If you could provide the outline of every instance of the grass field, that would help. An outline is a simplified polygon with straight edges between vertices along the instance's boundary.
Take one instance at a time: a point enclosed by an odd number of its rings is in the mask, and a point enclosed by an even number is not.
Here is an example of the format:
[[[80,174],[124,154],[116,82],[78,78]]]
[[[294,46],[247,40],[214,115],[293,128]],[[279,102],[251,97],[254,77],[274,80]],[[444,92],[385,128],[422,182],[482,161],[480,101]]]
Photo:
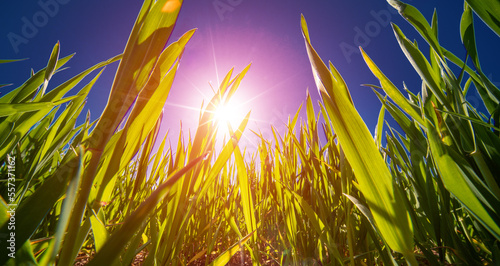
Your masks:
[[[239,73],[228,72],[212,99],[203,107],[196,133],[187,137],[180,131],[174,149],[166,137],[159,134],[164,106],[185,48],[195,31],[189,31],[164,49],[177,18],[181,0],[145,0],[123,54],[97,64],[52,89],[47,90],[51,77],[70,63],[71,56],[59,57],[60,43],[55,45],[45,68],[35,73],[22,85],[0,98],[0,149],[2,181],[0,185],[0,237],[5,237],[0,252],[0,264],[13,265],[128,265],[134,263],[148,265],[374,265],[428,264],[493,265],[500,263],[500,104],[500,90],[482,73],[475,41],[473,16],[477,15],[500,37],[500,4],[494,0],[467,0],[459,27],[463,44],[468,51],[467,58],[458,58],[438,42],[437,13],[429,23],[414,6],[392,0],[388,1],[415,29],[431,49],[423,51],[396,25],[392,25],[398,44],[422,81],[418,95],[394,85],[362,49],[363,59],[381,84],[369,85],[382,103],[375,136],[371,134],[352,102],[348,86],[332,63],[325,63],[314,50],[314,41],[322,36],[310,36],[305,17],[299,18],[306,48],[321,99],[316,105],[308,95],[296,114],[290,114],[286,132],[280,133],[273,128],[273,139],[267,139],[255,131],[260,140],[258,152],[250,154],[239,144],[251,113],[247,114],[238,127],[230,128],[226,143],[216,145],[217,131],[226,129],[214,118],[219,105],[231,100],[251,65]],[[86,97],[105,66],[120,61],[105,110],[97,120],[78,124],[77,119],[84,107]],[[477,90],[487,113],[478,112],[466,99],[469,90]],[[77,94],[68,95],[86,76],[92,78]],[[397,122],[398,130],[385,121],[389,115]],[[306,119],[298,119],[301,108],[306,110]],[[14,67],[16,62],[0,60]]]

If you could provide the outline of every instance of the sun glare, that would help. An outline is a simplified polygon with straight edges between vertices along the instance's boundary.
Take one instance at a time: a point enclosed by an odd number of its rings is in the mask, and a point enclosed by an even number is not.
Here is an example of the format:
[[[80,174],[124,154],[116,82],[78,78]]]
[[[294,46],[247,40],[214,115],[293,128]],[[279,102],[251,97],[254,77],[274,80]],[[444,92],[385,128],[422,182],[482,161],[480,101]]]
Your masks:
[[[217,106],[214,112],[214,120],[218,123],[219,129],[225,132],[229,132],[228,127],[228,123],[234,131],[242,121],[244,117],[240,108],[234,104],[231,100],[230,102],[223,102]]]

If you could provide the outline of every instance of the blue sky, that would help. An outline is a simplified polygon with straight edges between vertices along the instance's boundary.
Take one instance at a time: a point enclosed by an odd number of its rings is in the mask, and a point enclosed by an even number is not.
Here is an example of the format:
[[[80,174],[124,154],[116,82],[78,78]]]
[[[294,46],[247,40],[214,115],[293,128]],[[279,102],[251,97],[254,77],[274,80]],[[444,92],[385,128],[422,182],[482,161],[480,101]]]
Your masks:
[[[187,46],[174,84],[165,109],[165,119],[161,130],[172,129],[174,140],[178,131],[179,120],[183,120],[183,128],[194,132],[198,116],[197,108],[213,94],[209,84],[215,85],[234,65],[236,73],[252,62],[252,66],[236,96],[243,111],[252,110],[252,120],[248,126],[252,129],[260,129],[265,136],[271,137],[270,123],[284,131],[283,121],[295,113],[300,104],[304,101],[308,87],[315,103],[319,98],[314,83],[300,28],[300,13],[304,14],[307,21],[313,45],[325,62],[330,59],[344,77],[351,91],[356,106],[369,128],[373,132],[380,107],[380,103],[372,91],[360,84],[378,84],[357,51],[357,46],[362,46],[388,77],[401,89],[404,81],[410,90],[417,92],[421,89],[421,81],[404,56],[398,45],[388,21],[398,24],[410,39],[417,39],[421,47],[425,47],[424,42],[409,25],[383,0],[355,0],[351,1],[323,0],[308,1],[302,0],[252,0],[205,0],[201,1],[185,1],[171,40],[175,40],[188,30],[194,28],[198,29],[193,38]],[[38,1],[3,1],[0,5],[0,59],[30,58],[22,62],[0,65],[0,83],[15,83],[10,87],[0,89],[3,93],[20,85],[29,75],[31,67],[36,71],[44,67],[53,45],[59,40],[61,44],[61,57],[76,52],[75,57],[67,64],[70,68],[55,76],[52,87],[92,65],[122,52],[142,2],[137,0],[80,1],[74,0],[42,0]],[[463,7],[463,1],[407,1],[416,6],[429,20],[435,8],[438,12],[440,43],[461,58],[465,58],[465,51],[460,41],[459,22]],[[500,39],[480,21],[476,20],[479,54],[484,71],[499,86],[500,70],[495,62],[500,60],[500,53],[486,54],[500,46]],[[86,108],[91,111],[92,119],[97,119],[105,106],[116,66],[107,67],[103,76],[90,93]],[[21,36],[22,42],[12,40]],[[473,104],[475,95],[470,98]]]

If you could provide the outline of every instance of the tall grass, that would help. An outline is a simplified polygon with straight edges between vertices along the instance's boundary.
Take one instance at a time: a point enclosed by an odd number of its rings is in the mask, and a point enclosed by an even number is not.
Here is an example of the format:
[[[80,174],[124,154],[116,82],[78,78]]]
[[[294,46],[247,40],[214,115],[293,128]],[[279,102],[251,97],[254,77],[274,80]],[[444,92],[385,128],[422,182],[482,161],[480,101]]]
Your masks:
[[[487,1],[466,0],[460,26],[462,40],[468,53],[463,60],[444,49],[438,41],[437,13],[429,24],[415,7],[396,1],[389,1],[420,34],[430,47],[428,56],[394,24],[393,29],[401,48],[423,81],[418,95],[404,88],[407,97],[390,81],[362,49],[362,55],[368,67],[379,80],[381,85],[371,85],[382,104],[374,138],[356,110],[344,80],[332,63],[325,64],[313,48],[313,40],[322,36],[310,36],[304,17],[301,26],[321,101],[315,106],[309,94],[305,100],[305,118],[299,116],[302,106],[289,119],[286,131],[280,133],[272,126],[273,139],[265,139],[259,132],[251,132],[261,139],[258,151],[252,155],[238,145],[249,118],[250,112],[220,148],[215,141],[220,126],[213,118],[217,106],[232,97],[250,67],[237,74],[230,70],[210,101],[201,108],[198,129],[194,135],[185,136],[180,132],[174,149],[166,136],[159,136],[162,111],[185,47],[195,30],[189,31],[165,48],[183,1],[145,0],[123,54],[93,66],[58,86],[52,86],[51,79],[73,56],[59,57],[60,45],[56,43],[45,68],[35,73],[22,85],[0,98],[0,153],[2,174],[9,171],[8,159],[15,157],[15,194],[11,194],[6,180],[1,182],[0,236],[10,235],[11,204],[18,204],[15,210],[15,258],[9,257],[6,247],[1,248],[0,263],[8,265],[70,265],[85,258],[93,265],[128,265],[141,259],[144,265],[219,265],[245,263],[291,265],[456,264],[476,265],[498,263],[500,234],[499,221],[499,107],[500,92],[484,74],[479,63],[474,34],[473,15],[474,11],[500,36],[496,23],[500,18],[499,9],[488,9]],[[105,111],[97,120],[76,124],[88,94],[105,66],[120,61]],[[482,114],[466,100],[470,88],[476,88],[488,112]],[[400,133],[389,124],[387,132],[382,131],[387,112],[401,127]],[[78,85],[88,75],[94,76],[88,84]],[[76,95],[66,96],[76,86],[82,87]],[[450,63],[457,65],[461,71],[453,72]],[[161,143],[154,153],[154,143]],[[16,64],[4,59],[0,63]]]

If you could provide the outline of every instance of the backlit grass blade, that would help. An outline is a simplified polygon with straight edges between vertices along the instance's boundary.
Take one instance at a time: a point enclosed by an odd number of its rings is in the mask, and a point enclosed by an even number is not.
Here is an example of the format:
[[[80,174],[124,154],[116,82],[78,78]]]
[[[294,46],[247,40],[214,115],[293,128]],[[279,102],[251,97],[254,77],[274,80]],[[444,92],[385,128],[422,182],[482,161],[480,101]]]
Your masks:
[[[3,158],[8,151],[12,149],[15,144],[19,141],[20,137],[25,135],[31,128],[50,112],[50,109],[43,109],[35,112],[24,113],[8,116],[5,120],[0,123],[0,142],[2,145],[0,148],[0,158]],[[45,102],[53,102],[61,100],[64,95],[72,89],[84,78],[93,71],[103,67],[118,60],[122,56],[117,56],[113,58],[95,65],[82,72],[59,86],[48,92],[41,98],[38,100]],[[43,82],[44,70],[38,72],[20,87],[12,92],[0,98],[0,103],[22,103],[28,100],[28,96],[32,95]],[[69,60],[73,56],[68,56],[68,57],[58,60],[57,67],[61,66]]]
[[[109,155],[103,157],[103,165],[101,165],[101,171],[96,178],[98,193],[96,200],[99,201],[103,200],[107,202],[110,199],[101,199],[101,195],[113,176],[127,164],[137,152],[140,145],[145,139],[156,123],[162,112],[163,106],[169,94],[178,66],[178,62],[186,44],[194,33],[193,29],[182,36],[178,41],[173,43],[163,52],[158,60],[158,64],[154,69],[152,74],[145,87],[139,94],[138,98],[124,127],[116,143],[111,143],[104,149],[110,151]],[[115,186],[112,182],[110,186]]]
[[[44,95],[48,85],[48,83],[55,71],[56,65],[59,58],[60,49],[60,45],[59,41],[58,41],[53,48],[52,52],[49,59],[46,69],[44,79],[43,86],[40,94],[36,95],[38,99]]]
[[[304,198],[299,195],[298,193],[285,189],[285,192],[290,195],[288,197],[297,199],[293,202],[298,206],[297,211],[299,213],[303,216],[308,218],[312,225],[311,230],[315,230],[320,237],[321,241],[329,248],[334,255],[334,259],[338,261],[336,262],[342,263],[342,258],[335,244],[331,235],[331,230],[327,224],[325,224],[315,211],[311,207]]]
[[[417,106],[408,101],[403,95],[396,87],[382,72],[377,66],[365,52],[362,48],[360,48],[361,52],[366,63],[372,72],[379,80],[383,89],[392,100],[408,114],[417,121],[421,124],[425,123],[424,122]]]
[[[386,108],[383,104],[380,110],[378,120],[375,131],[375,136],[374,138],[378,148],[382,147],[382,133],[383,133],[384,117]]]
[[[57,105],[61,104],[70,100],[74,98],[75,97],[70,97],[72,98],[67,98],[63,100],[55,102],[45,102],[23,103],[16,104],[6,103],[0,103],[0,117],[10,116],[16,114],[18,114],[26,112],[36,111],[44,109],[50,109]]]
[[[112,265],[128,242],[132,239],[132,236],[136,234],[138,230],[144,226],[144,222],[148,219],[159,202],[167,195],[170,188],[183,176],[194,167],[202,161],[207,156],[203,155],[190,162],[163,183],[129,216],[127,218],[122,226],[111,235],[102,248],[88,265]]]
[[[393,6],[421,35],[430,45],[434,51],[438,54],[441,61],[444,59],[441,49],[441,47],[438,42],[437,36],[425,18],[420,11],[411,5],[402,2],[398,0],[387,0],[387,2]]]
[[[494,211],[499,205],[493,206],[493,209],[485,207],[479,198],[482,192],[474,192],[475,187],[471,182],[474,178],[468,175],[475,175],[467,161],[449,147],[444,144],[435,127],[429,122],[427,123],[429,143],[436,165],[445,186],[461,203],[465,205],[470,212],[499,240],[500,238],[500,215]],[[490,200],[489,204],[494,204]],[[487,194],[483,193],[484,197]]]
[[[393,250],[403,253],[410,264],[416,264],[413,252],[413,234],[408,212],[402,200],[401,192],[394,185],[392,176],[375,144],[371,134],[345,93],[338,92],[337,81],[332,79],[325,65],[319,58],[311,45],[304,16],[302,19],[302,27],[308,52],[318,89],[329,117],[347,158],[353,169],[362,191],[372,212],[379,231],[384,239]]]
[[[25,101],[28,96],[32,95],[37,89],[39,87],[43,84],[46,68],[44,68],[33,75],[24,83],[22,85],[0,98],[0,103],[19,103]],[[61,68],[63,66],[72,58],[74,54],[67,56],[58,60],[56,66],[56,70]]]
[[[463,43],[467,51],[469,56],[474,64],[475,68],[480,70],[480,65],[476,47],[476,43],[474,29],[473,16],[471,7],[465,2],[464,5],[464,11],[462,15],[460,26],[460,34],[462,39],[462,43]]]
[[[66,239],[68,246],[62,253],[60,259],[63,264],[71,263],[75,248],[69,247],[76,243],[76,237],[79,233],[80,225],[102,154],[104,148],[115,132],[127,111],[148,82],[150,76],[169,38],[178,15],[180,8],[167,12],[161,11],[167,0],[145,1],[138,16],[119,65],[107,104],[91,135],[85,143],[90,157],[88,165],[85,169],[82,185],[76,204],[74,215],[71,217],[69,229]]]
[[[439,76],[433,71],[431,66],[428,61],[418,48],[409,40],[406,37],[397,25],[392,24],[396,37],[399,43],[401,48],[405,54],[408,60],[412,65],[416,71],[425,82],[437,99],[446,106],[447,109],[451,109],[446,97],[440,87],[442,77]]]
[[[16,62],[26,60],[28,59],[26,58],[22,59],[0,59],[0,64],[10,63],[12,62]]]
[[[48,249],[45,253],[44,257],[40,260],[40,264],[45,265],[50,265],[54,263],[59,252],[61,245],[63,239],[66,231],[69,219],[75,201],[78,188],[80,183],[84,165],[83,164],[83,158],[84,152],[82,147],[80,146],[77,151],[80,162],[74,177],[70,181],[67,189],[65,194],[66,196],[63,202],[61,212],[57,226],[56,234],[51,244]]]
[[[227,264],[230,260],[240,249],[241,245],[245,244],[252,236],[255,232],[255,231],[250,233],[242,239],[240,240],[225,251],[214,260],[210,265],[211,266],[222,266],[227,265]]]
[[[96,252],[99,252],[101,250],[109,236],[109,234],[105,226],[106,221],[105,220],[103,215],[103,211],[100,211],[99,214],[94,213],[89,217],[91,225],[92,233],[94,241],[95,249]]]
[[[249,183],[249,179],[243,158],[236,139],[232,139],[233,145],[235,147],[234,151],[235,161],[237,168],[237,174],[241,197],[241,203],[243,210],[244,215],[247,229],[248,232],[252,232],[256,230],[256,225],[254,204],[252,198],[251,188]],[[253,239],[256,240],[256,237]]]
[[[101,118],[95,129],[100,134],[93,134],[91,142],[95,146],[102,146],[109,138],[139,93],[144,87],[163,49],[169,38],[175,24],[180,8],[167,12],[162,11],[162,7],[170,0],[162,0],[158,1],[145,1],[142,7],[126,46],[123,58],[120,62],[110,94],[109,99]]]

